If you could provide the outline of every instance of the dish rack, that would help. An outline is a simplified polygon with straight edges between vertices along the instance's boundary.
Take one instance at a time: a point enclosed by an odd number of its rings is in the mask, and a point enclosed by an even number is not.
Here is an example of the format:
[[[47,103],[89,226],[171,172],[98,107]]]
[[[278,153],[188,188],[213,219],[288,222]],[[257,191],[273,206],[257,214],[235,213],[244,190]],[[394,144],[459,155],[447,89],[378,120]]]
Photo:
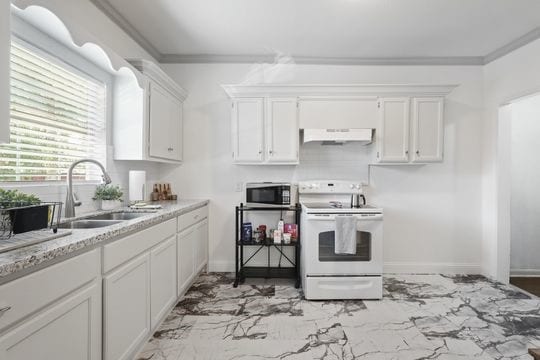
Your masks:
[[[41,229],[46,228],[50,228],[53,233],[57,233],[62,211],[63,202],[41,202],[31,205],[21,206],[20,203],[12,202],[2,202],[0,205],[0,240],[9,239],[15,232],[15,227],[18,221],[23,221],[26,215],[31,209],[46,206],[48,206],[48,215],[45,227],[41,227]],[[38,230],[38,228],[34,228],[31,230]]]

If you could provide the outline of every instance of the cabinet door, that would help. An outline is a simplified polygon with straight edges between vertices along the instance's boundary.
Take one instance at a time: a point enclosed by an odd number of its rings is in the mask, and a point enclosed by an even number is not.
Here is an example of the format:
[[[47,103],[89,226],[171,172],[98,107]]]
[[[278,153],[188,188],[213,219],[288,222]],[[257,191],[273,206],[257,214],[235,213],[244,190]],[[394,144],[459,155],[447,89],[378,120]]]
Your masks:
[[[208,220],[205,220],[196,225],[195,237],[195,274],[197,274],[203,269],[207,262],[208,256]]]
[[[145,254],[132,260],[104,277],[104,360],[119,360],[128,359],[150,332],[150,263],[149,254]]]
[[[266,100],[266,144],[267,158],[268,162],[285,163],[298,163],[299,139],[298,112],[298,102],[296,98],[271,98]]]
[[[33,316],[27,321],[9,331],[0,337],[0,359],[7,360],[49,359],[62,360],[97,360],[101,359],[101,283],[96,281],[90,285],[64,298],[50,307]]]
[[[151,251],[151,279],[150,283],[151,289],[151,326],[153,329],[166,314],[177,298],[177,270],[176,265],[177,261],[176,254],[176,236],[173,236],[161,244]]]
[[[193,278],[195,270],[195,264],[194,260],[195,256],[195,250],[194,248],[196,235],[196,224],[183,231],[178,235],[177,250],[178,278],[178,296],[181,296],[189,287]]]
[[[378,147],[377,158],[379,162],[401,163],[408,162],[409,158],[409,131],[410,133],[409,122],[410,111],[409,104],[409,98],[383,98],[379,100],[379,125],[377,131],[377,139]]]
[[[171,148],[169,130],[170,132],[171,112],[171,95],[163,88],[155,83],[151,82],[150,87],[149,114],[149,157],[170,158]]]
[[[438,162],[443,160],[443,140],[444,136],[443,109],[444,99],[439,97],[413,98],[413,162]]]
[[[170,104],[171,108],[171,116],[169,126],[169,142],[171,145],[169,153],[169,157],[173,160],[181,161],[183,158],[183,105],[181,101],[171,96],[171,100]]]
[[[0,143],[9,142],[10,104],[10,48],[11,44],[10,39],[10,13],[11,1],[2,1],[0,5]]]
[[[236,163],[258,163],[263,161],[263,141],[264,101],[262,98],[245,98],[233,100],[232,123],[233,157]]]

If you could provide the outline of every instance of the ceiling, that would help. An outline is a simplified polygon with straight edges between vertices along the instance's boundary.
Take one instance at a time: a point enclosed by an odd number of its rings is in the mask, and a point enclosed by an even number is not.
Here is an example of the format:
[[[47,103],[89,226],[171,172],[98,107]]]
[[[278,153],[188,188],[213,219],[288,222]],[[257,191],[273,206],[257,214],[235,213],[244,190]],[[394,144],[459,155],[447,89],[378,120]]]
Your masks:
[[[408,63],[484,64],[540,37],[540,0],[226,0],[91,0],[161,62],[249,62],[271,58],[276,54],[291,55],[297,62],[312,63]]]

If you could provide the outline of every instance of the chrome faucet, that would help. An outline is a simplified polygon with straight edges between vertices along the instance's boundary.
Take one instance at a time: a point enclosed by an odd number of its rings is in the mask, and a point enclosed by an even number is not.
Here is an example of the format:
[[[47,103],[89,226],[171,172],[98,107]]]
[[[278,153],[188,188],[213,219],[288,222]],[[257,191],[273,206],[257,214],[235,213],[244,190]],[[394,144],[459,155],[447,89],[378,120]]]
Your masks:
[[[67,192],[65,208],[65,218],[75,217],[75,207],[81,205],[81,203],[75,196],[73,192],[73,182],[72,178],[73,174],[73,169],[78,165],[84,162],[89,162],[94,164],[101,168],[103,181],[107,184],[110,184],[112,181],[109,175],[106,171],[103,165],[99,162],[95,160],[91,159],[83,159],[75,161],[71,164],[68,170],[67,179]]]

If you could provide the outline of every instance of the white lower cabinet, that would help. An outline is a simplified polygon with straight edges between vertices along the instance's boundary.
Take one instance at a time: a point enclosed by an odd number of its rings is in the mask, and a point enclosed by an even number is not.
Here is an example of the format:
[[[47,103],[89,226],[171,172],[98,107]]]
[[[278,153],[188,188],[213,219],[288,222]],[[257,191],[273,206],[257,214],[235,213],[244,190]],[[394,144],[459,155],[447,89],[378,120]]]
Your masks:
[[[150,330],[150,257],[149,253],[144,254],[124,264],[104,277],[104,353],[104,360],[117,360],[130,359],[134,352],[146,338]]]
[[[194,240],[195,238],[195,273],[198,274],[206,266],[208,257],[208,220],[206,219],[194,226],[196,226]]]
[[[195,273],[195,250],[194,248],[196,241],[197,234],[195,226],[192,226],[187,229],[179,233],[177,243],[177,252],[178,274],[178,291],[177,295],[180,296],[185,292],[190,285]]]
[[[151,251],[151,267],[150,271],[151,275],[151,302],[151,327],[154,328],[158,325],[161,319],[165,316],[177,299],[177,281],[176,236],[173,236],[161,244]]]
[[[0,286],[0,307],[7,310],[0,312],[0,329],[4,328],[0,337],[0,360],[19,360],[42,359],[69,360],[75,359],[88,360],[101,360],[102,318],[101,306],[102,299],[99,250],[93,250]]]
[[[0,358],[4,360],[20,360],[43,359],[68,360],[78,359],[95,360],[101,359],[101,285],[96,282],[80,290],[58,303],[34,316],[30,320],[8,332],[0,338]]]
[[[199,208],[178,217],[177,255],[178,277],[178,296],[181,297],[190,287],[194,279],[204,268],[208,262],[208,206],[204,206]]]
[[[0,286],[0,360],[11,360],[54,359],[59,360],[121,360],[133,358],[177,301],[191,285],[197,275],[208,262],[208,206],[203,206],[182,215],[111,242],[102,247],[63,261]]]

